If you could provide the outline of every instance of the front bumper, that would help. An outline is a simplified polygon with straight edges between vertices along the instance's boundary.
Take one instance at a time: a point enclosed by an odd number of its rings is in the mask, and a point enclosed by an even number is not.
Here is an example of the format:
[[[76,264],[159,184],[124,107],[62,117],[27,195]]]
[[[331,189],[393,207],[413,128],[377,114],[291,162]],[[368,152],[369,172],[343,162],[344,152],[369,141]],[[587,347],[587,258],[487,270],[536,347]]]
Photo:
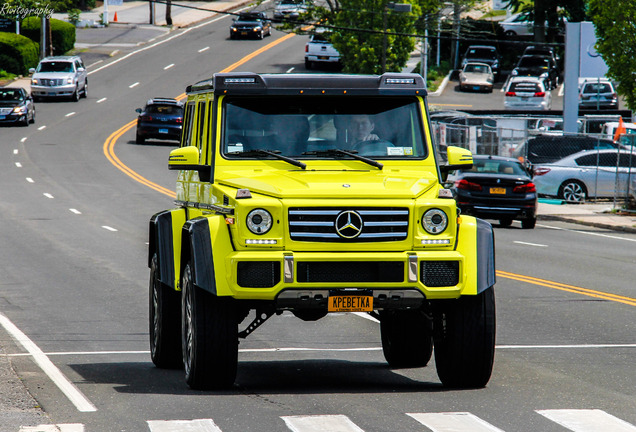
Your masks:
[[[27,116],[27,114],[18,114],[12,113],[10,114],[0,114],[0,124],[12,124],[20,122],[24,122]]]
[[[69,97],[73,95],[76,90],[77,86],[74,84],[66,84],[68,85],[56,86],[47,86],[31,85],[31,92],[32,96],[37,97]]]
[[[277,300],[287,307],[296,304],[307,304],[328,298],[330,290],[363,289],[371,291],[378,305],[394,302],[417,303],[425,299],[458,298],[465,287],[467,267],[465,257],[456,250],[442,251],[417,251],[380,253],[374,252],[355,252],[327,253],[272,251],[231,253],[225,260],[225,276],[230,295],[237,299]]]

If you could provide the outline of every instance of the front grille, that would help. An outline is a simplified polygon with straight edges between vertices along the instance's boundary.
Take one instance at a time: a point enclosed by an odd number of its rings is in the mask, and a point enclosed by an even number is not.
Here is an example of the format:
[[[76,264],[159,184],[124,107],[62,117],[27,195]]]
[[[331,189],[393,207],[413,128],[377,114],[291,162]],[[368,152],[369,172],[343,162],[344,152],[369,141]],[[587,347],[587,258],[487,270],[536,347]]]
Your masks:
[[[274,286],[280,282],[280,262],[276,261],[244,261],[238,263],[237,273],[237,283],[240,287],[249,288],[269,288]]]
[[[340,283],[344,282],[349,283],[375,282],[379,283],[384,282],[404,282],[404,263],[399,261],[395,262],[393,261],[379,262],[375,261],[365,262],[348,262],[298,262],[297,267],[297,282],[302,283],[320,282],[327,283]]]
[[[12,107],[8,107],[10,108],[0,108],[0,115],[6,115],[10,114],[13,110],[14,108]]]
[[[63,84],[63,79],[41,79],[40,81],[41,85],[46,86],[59,86]]]
[[[288,213],[290,238],[296,241],[321,242],[365,242],[398,241],[406,239],[408,235],[409,225],[409,208],[363,207],[317,207],[315,208],[290,208]]]
[[[441,287],[454,286],[459,283],[459,261],[422,261],[420,265],[421,280],[424,285],[428,287]]]

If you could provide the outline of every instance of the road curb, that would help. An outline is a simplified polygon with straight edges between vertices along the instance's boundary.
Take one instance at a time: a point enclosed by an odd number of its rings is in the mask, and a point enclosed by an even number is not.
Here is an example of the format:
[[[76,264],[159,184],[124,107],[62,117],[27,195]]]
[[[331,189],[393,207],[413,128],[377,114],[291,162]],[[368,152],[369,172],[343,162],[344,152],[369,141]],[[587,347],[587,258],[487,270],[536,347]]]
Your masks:
[[[620,226],[598,222],[594,222],[575,219],[575,218],[557,215],[538,215],[537,218],[538,220],[555,221],[560,221],[578,224],[580,225],[594,227],[613,231],[617,231],[631,233],[636,233],[636,227],[631,227],[622,225]]]

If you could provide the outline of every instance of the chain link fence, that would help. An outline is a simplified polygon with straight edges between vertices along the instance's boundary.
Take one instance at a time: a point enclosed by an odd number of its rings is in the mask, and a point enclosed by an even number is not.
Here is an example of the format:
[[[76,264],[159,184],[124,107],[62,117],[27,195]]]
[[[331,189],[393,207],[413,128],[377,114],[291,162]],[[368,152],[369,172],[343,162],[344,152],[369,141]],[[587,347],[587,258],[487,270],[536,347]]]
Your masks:
[[[593,200],[612,200],[615,206],[635,208],[636,198],[636,132],[622,136],[617,144],[602,126],[609,121],[617,121],[619,116],[593,116],[579,120],[579,133],[573,134],[563,133],[562,120],[558,118],[494,116],[467,116],[433,113],[431,117],[432,123],[432,133],[440,154],[444,157],[448,146],[456,146],[469,149],[473,154],[497,155],[518,158],[533,169],[535,183],[540,194],[573,202],[583,202]]]

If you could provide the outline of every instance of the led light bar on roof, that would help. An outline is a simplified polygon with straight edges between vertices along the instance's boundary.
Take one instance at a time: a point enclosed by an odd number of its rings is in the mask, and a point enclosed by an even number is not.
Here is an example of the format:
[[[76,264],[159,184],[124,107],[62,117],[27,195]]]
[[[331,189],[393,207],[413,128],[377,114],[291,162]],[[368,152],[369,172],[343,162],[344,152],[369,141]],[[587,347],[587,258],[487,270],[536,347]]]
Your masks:
[[[415,84],[415,79],[411,78],[386,78],[385,84]]]
[[[233,78],[227,78],[223,79],[226,84],[247,83],[254,83],[256,82],[254,77]]]

